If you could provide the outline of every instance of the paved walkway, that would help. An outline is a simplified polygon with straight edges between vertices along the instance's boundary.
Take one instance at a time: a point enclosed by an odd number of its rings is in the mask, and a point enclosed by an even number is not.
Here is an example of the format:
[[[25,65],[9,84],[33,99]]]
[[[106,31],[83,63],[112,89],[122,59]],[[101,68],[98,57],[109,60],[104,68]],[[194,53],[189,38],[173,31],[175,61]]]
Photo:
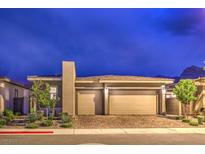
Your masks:
[[[77,134],[78,135],[83,135],[83,134],[87,135],[94,134],[98,135],[105,134],[194,134],[192,133],[199,134],[205,134],[205,128],[124,128],[120,129],[0,129],[0,133],[5,132],[7,132],[7,136],[8,135],[10,131],[13,135],[12,131],[13,132],[18,132],[17,135],[21,135],[21,133],[18,133],[19,132],[36,132],[33,134],[38,135],[37,131],[41,132],[46,131],[44,132],[53,131],[54,136],[55,135],[63,135],[61,134],[73,135]],[[40,136],[40,133],[39,134]]]

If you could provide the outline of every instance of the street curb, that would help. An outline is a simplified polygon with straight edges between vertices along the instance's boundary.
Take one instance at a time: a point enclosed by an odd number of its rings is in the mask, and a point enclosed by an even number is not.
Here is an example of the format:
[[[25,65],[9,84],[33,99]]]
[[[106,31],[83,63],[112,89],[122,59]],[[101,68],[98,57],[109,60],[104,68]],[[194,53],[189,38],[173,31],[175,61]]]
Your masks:
[[[52,131],[14,131],[10,130],[12,131],[0,131],[0,135],[32,135],[36,134],[37,135],[46,134],[44,135],[53,134],[55,133]]]
[[[33,130],[23,129],[24,130],[16,129],[0,129],[0,135],[121,135],[143,134],[205,134],[205,128],[127,128],[107,129],[74,129],[71,128],[67,129],[37,129]]]

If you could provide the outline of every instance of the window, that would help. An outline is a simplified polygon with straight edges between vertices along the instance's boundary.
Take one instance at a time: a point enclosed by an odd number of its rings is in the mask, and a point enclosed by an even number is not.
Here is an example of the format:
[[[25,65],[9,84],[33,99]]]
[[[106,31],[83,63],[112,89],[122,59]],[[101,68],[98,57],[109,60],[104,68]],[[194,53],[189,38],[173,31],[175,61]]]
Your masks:
[[[15,89],[14,92],[14,97],[17,98],[18,98],[18,89]]]
[[[51,86],[50,89],[50,97],[51,99],[55,99],[56,101],[57,97],[57,87],[55,86]]]

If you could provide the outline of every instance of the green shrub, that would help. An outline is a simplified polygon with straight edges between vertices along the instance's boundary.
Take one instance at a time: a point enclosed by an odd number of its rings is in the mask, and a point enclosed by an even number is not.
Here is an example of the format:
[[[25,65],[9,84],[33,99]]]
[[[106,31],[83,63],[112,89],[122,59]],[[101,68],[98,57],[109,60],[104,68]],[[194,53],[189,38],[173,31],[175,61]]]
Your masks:
[[[15,115],[16,116],[20,116],[22,114],[20,112],[16,112]]]
[[[4,116],[8,116],[9,114],[13,113],[13,111],[8,109],[5,109],[3,113]]]
[[[185,117],[182,116],[176,116],[176,120],[181,120]]]
[[[1,128],[5,125],[0,125],[0,129]]]
[[[198,119],[191,119],[189,123],[190,125],[194,126],[198,126],[199,124]]]
[[[6,120],[1,118],[0,121],[0,125],[4,126],[5,124],[6,126]]]
[[[202,125],[204,121],[205,117],[204,119],[204,116],[197,116],[198,122],[201,126]]]
[[[7,124],[11,122],[15,119],[15,117],[13,113],[13,111],[6,109],[4,112],[4,114],[6,121]]]
[[[3,112],[0,112],[0,118],[3,118]]]
[[[39,121],[43,120],[44,112],[45,111],[37,111],[36,115],[37,113],[37,120],[41,120]]]
[[[69,123],[63,123],[61,126],[61,127],[66,128],[71,128],[72,126],[72,122],[67,122]]]
[[[53,116],[49,115],[48,118],[49,120],[53,120]]]
[[[71,119],[69,115],[67,114],[69,113],[62,113],[61,115],[61,119],[63,123],[67,123],[71,122]]]
[[[28,115],[26,119],[26,122],[31,123],[32,123],[38,120],[37,115],[38,114],[32,113]]]
[[[188,123],[190,122],[190,120],[185,118],[181,120],[183,121],[181,122]]]
[[[39,128],[39,125],[35,123],[28,123],[26,126],[26,128],[32,129]]]
[[[52,120],[44,120],[41,124],[41,126],[46,127],[52,126],[53,124]]]

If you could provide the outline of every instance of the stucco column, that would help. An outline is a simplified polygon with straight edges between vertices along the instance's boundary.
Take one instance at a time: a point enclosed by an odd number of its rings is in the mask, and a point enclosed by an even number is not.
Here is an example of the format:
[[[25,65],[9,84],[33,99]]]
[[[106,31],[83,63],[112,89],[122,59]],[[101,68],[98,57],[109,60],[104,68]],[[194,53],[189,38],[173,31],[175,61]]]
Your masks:
[[[109,110],[108,112],[109,108],[109,102],[108,98],[109,90],[106,86],[105,84],[104,86],[104,113],[105,115],[109,114]]]
[[[71,61],[63,61],[62,75],[62,110],[63,112],[67,112],[70,115],[75,115],[75,84],[76,76],[75,67],[75,63]]]
[[[161,90],[160,88],[160,105],[161,103],[160,107],[161,105],[160,110],[160,114],[166,114],[166,100],[165,95],[166,91],[164,86],[163,85]]]

